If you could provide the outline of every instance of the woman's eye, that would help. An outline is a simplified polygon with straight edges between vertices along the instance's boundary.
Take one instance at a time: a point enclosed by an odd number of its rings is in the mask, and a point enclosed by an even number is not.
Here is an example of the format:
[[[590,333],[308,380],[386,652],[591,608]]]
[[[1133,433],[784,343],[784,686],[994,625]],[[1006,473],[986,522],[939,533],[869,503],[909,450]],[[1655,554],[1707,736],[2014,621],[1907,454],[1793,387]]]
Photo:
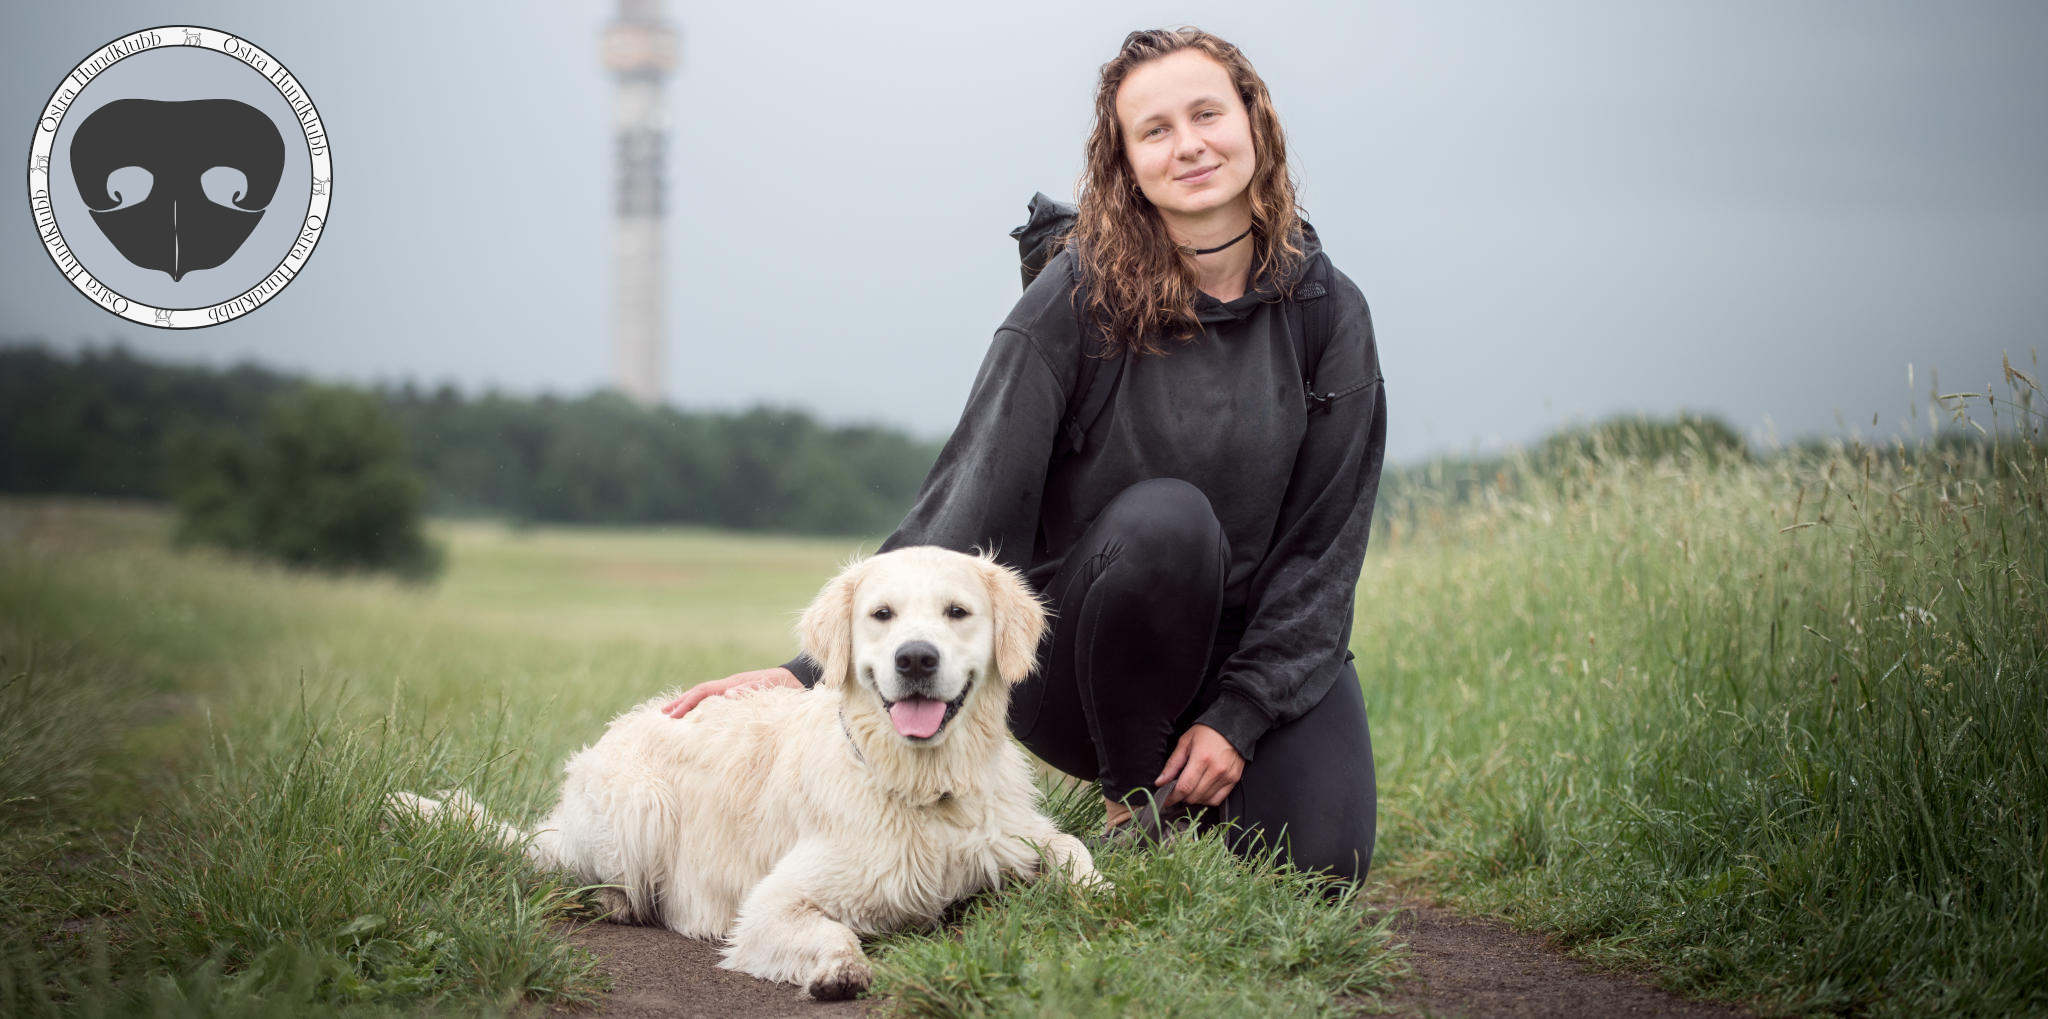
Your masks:
[[[886,621],[893,617],[893,611],[886,605],[875,610],[871,614],[872,618],[881,621]]]
[[[1149,138],[1159,134],[1165,130],[1163,126],[1158,126],[1146,131],[1143,137]]]
[[[966,618],[971,614],[963,607],[956,604],[948,607],[946,614],[949,618],[957,620]]]

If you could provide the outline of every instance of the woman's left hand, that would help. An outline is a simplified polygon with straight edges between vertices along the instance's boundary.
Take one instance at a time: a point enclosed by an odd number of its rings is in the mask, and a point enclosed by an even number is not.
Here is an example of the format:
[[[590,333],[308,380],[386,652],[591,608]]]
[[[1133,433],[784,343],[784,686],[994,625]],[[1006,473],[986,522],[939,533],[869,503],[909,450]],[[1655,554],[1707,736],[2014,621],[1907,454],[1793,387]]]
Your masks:
[[[1159,805],[1163,807],[1182,802],[1213,806],[1220,805],[1241,778],[1245,762],[1230,743],[1214,729],[1202,724],[1194,724],[1181,736],[1164,769],[1154,783],[1155,787],[1171,781],[1176,783]]]

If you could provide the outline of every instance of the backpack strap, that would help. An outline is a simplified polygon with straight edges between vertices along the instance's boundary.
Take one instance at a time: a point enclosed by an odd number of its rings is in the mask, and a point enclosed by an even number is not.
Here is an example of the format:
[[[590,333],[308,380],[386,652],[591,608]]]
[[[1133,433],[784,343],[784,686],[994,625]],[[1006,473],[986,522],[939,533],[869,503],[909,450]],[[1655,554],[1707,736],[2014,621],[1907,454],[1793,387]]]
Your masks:
[[[1328,391],[1318,392],[1314,378],[1334,333],[1335,302],[1328,300],[1327,271],[1329,263],[1326,255],[1318,253],[1295,291],[1293,303],[1299,309],[1292,338],[1303,377],[1303,389],[1308,413],[1327,408],[1332,395]]]
[[[1058,449],[1065,455],[1077,454],[1085,447],[1086,432],[1104,411],[1120,381],[1126,356],[1102,357],[1106,351],[1099,333],[1083,314],[1081,318],[1076,382],[1069,396],[1060,435],[1067,441]],[[1058,252],[1079,215],[1076,206],[1036,192],[1028,204],[1027,222],[1011,230],[1010,236],[1018,243],[1022,283],[1028,289]],[[1076,308],[1085,308],[1087,295],[1077,274],[1071,281]]]

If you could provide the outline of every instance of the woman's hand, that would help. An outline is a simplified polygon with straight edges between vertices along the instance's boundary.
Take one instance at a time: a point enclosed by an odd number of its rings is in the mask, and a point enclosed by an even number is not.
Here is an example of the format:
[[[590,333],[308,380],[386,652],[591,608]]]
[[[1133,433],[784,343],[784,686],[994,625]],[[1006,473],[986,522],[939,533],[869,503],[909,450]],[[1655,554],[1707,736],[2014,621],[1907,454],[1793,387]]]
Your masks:
[[[1174,780],[1175,786],[1159,804],[1162,808],[1182,802],[1213,806],[1220,805],[1241,778],[1245,762],[1226,738],[1211,727],[1196,723],[1181,736],[1163,771],[1153,783],[1155,787]]]
[[[800,687],[801,683],[789,669],[778,667],[738,673],[720,680],[707,681],[692,688],[661,710],[670,717],[680,719],[704,700],[736,689],[766,687]]]

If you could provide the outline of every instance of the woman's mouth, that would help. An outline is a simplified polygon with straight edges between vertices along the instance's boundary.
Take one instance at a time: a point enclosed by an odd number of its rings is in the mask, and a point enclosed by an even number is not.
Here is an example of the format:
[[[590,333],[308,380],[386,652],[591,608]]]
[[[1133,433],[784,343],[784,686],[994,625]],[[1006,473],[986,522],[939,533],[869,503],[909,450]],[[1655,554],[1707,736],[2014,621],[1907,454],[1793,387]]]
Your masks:
[[[1196,173],[1177,178],[1180,183],[1193,184],[1204,183],[1213,176],[1218,167],[1211,167]]]

